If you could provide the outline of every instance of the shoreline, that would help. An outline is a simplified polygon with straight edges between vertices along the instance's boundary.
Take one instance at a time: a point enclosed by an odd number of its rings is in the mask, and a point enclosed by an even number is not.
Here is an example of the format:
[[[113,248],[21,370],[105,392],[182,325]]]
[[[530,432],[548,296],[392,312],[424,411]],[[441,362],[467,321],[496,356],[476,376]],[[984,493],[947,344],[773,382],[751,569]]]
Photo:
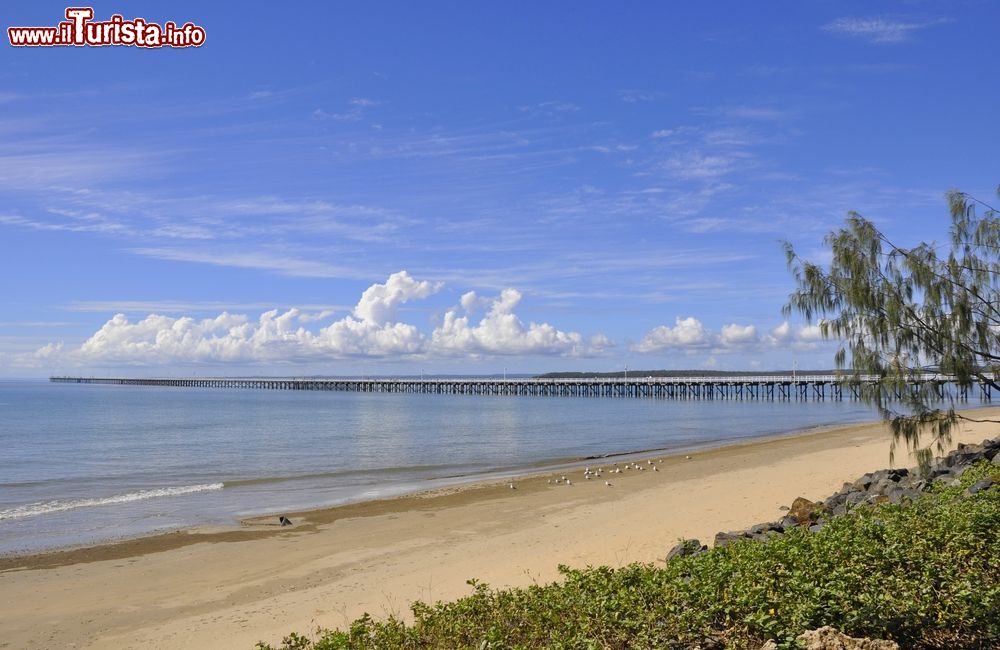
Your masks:
[[[585,482],[582,470],[573,470],[573,486],[548,484],[554,473],[542,472],[515,480],[516,491],[505,481],[484,482],[344,506],[288,514],[297,524],[291,527],[259,524],[233,530],[190,530],[87,548],[0,560],[0,626],[10,647],[150,648],[251,648],[259,640],[275,642],[292,630],[307,634],[319,627],[343,627],[366,611],[379,618],[390,614],[406,618],[411,601],[451,600],[469,594],[468,578],[499,586],[521,586],[558,579],[557,566],[622,565],[637,561],[659,563],[680,537],[711,541],[715,533],[777,519],[795,497],[824,498],[861,474],[888,466],[889,435],[884,425],[867,423],[757,439],[693,453],[656,456],[658,471],[629,471]],[[996,436],[1000,426],[992,423],[961,423],[952,434],[952,446]],[[908,453],[897,449],[896,466],[911,466]],[[968,412],[1000,418],[1000,407]],[[589,464],[607,467],[622,460]]]
[[[714,440],[675,447],[654,448],[564,459],[510,470],[490,470],[480,474],[426,479],[430,482],[454,482],[429,488],[408,489],[398,494],[348,500],[340,503],[288,510],[269,510],[236,518],[232,524],[196,524],[149,533],[118,537],[94,543],[83,543],[23,552],[0,553],[0,572],[15,569],[49,568],[80,563],[131,557],[139,549],[148,547],[154,552],[177,549],[195,543],[245,541],[299,528],[314,529],[317,521],[327,523],[334,521],[339,512],[345,517],[358,516],[368,510],[383,512],[391,510],[396,502],[412,500],[422,500],[493,487],[506,487],[509,481],[531,481],[591,465],[599,466],[619,462],[645,461],[652,458],[668,459],[695,453],[699,454],[824,433],[857,426],[876,426],[877,421],[860,421],[852,423],[826,424],[744,438]],[[271,522],[282,515],[290,517],[296,525],[282,528]],[[967,412],[988,411],[994,407],[976,407]]]

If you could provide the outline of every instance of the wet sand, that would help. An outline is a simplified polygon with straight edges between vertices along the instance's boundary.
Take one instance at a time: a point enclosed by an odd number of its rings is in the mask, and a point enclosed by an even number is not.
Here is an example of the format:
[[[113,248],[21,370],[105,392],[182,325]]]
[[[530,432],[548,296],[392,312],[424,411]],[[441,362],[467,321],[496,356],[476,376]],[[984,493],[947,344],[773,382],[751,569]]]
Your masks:
[[[709,543],[716,531],[739,529],[783,515],[779,508],[799,496],[819,500],[862,473],[889,466],[889,434],[881,424],[866,424],[812,432],[674,456],[653,456],[645,471],[608,472],[620,458],[590,464],[605,469],[603,478],[586,481],[581,468],[514,479],[515,490],[505,482],[488,482],[290,515],[295,526],[279,527],[276,516],[247,521],[243,527],[188,530],[100,546],[0,559],[0,648],[251,648],[259,639],[275,643],[287,632],[342,626],[363,613],[407,616],[412,600],[449,600],[471,592],[465,581],[472,577],[497,585],[522,585],[556,579],[558,564],[620,566],[634,561],[658,562],[680,537],[697,537]],[[1000,424],[967,423],[954,433],[952,445],[1000,435]],[[897,450],[896,466],[913,465],[904,450]],[[974,412],[1000,419],[1000,408]],[[565,473],[573,485],[549,483]]]

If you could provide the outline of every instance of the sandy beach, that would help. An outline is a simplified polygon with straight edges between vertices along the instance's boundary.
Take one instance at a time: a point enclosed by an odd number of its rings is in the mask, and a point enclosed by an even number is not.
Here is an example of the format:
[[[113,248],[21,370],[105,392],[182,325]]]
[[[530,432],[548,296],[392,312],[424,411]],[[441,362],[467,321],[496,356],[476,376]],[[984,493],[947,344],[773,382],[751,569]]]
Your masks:
[[[889,466],[889,434],[882,424],[866,424],[812,432],[677,456],[651,456],[657,471],[628,470],[611,475],[612,463],[592,463],[606,470],[602,479],[585,481],[582,469],[515,479],[515,487],[493,482],[291,515],[294,527],[278,528],[275,516],[240,527],[190,530],[89,548],[0,559],[0,648],[250,648],[259,640],[276,642],[289,631],[312,632],[318,627],[338,627],[367,611],[375,616],[407,615],[412,600],[448,600],[470,593],[466,581],[474,577],[494,585],[522,585],[556,579],[558,564],[619,566],[632,562],[658,562],[680,537],[695,537],[709,542],[717,531],[738,529],[782,516],[779,508],[799,496],[821,499],[862,473]],[[997,436],[1000,425],[967,422],[954,432],[952,445]],[[896,454],[896,467],[914,464],[902,448]],[[1000,419],[1000,409],[982,409],[973,413]],[[573,485],[549,483],[563,473]]]

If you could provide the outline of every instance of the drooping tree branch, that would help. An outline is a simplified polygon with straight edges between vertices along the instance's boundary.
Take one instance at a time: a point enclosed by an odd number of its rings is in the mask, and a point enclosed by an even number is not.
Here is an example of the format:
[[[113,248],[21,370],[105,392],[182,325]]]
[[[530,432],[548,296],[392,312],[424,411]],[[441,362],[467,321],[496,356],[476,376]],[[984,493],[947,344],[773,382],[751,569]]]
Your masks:
[[[1000,215],[994,207],[963,192],[951,191],[947,196],[952,219],[950,244],[947,255],[937,253],[938,246],[925,243],[909,248],[899,246],[861,215],[850,212],[843,228],[830,233],[825,240],[833,255],[828,268],[800,259],[791,244],[784,243],[785,257],[797,285],[784,308],[785,315],[796,312],[811,322],[818,320],[823,337],[842,342],[834,360],[845,381],[861,384],[861,394],[892,427],[894,447],[898,439],[918,450],[922,434],[930,434],[939,448],[950,440],[951,429],[959,420],[993,421],[969,417],[956,410],[956,392],[922,380],[928,370],[948,377],[962,394],[976,384],[1000,389]],[[875,382],[859,382],[862,376],[875,377]],[[929,456],[930,449],[922,449],[921,456]]]

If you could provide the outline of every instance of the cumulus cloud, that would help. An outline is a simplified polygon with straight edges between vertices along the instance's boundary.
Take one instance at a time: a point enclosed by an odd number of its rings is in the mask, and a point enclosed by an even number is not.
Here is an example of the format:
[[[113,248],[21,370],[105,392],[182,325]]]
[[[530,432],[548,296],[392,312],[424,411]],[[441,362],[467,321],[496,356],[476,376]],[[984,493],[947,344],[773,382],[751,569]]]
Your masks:
[[[447,311],[440,326],[434,330],[431,345],[433,351],[443,354],[478,355],[540,355],[591,356],[599,353],[611,344],[606,337],[597,336],[587,341],[579,333],[562,331],[549,324],[529,322],[526,326],[513,311],[522,299],[522,294],[514,289],[505,289],[498,297],[491,301],[487,313],[474,325],[470,315],[472,309],[482,303],[474,291],[463,294],[460,306]]]
[[[506,289],[496,298],[484,300],[471,291],[461,297],[461,305],[447,311],[440,326],[427,336],[415,325],[398,320],[399,306],[412,301],[425,299],[440,290],[441,283],[418,281],[403,270],[365,289],[351,313],[320,328],[319,323],[333,317],[333,311],[269,310],[254,320],[245,315],[224,312],[212,318],[200,319],[153,314],[133,321],[119,312],[76,349],[67,349],[61,344],[49,344],[22,359],[22,363],[71,362],[82,364],[152,365],[186,363],[222,363],[299,362],[358,357],[428,358],[433,356],[534,355],[582,356],[596,354],[612,345],[602,334],[586,340],[579,333],[562,331],[547,323],[525,323],[513,312],[523,297],[514,289]],[[477,322],[472,322],[472,313],[485,308],[486,314]]]
[[[632,347],[635,351],[643,353],[658,352],[673,349],[682,349],[691,350],[705,348],[711,346],[711,338],[708,331],[698,319],[691,317],[682,319],[678,316],[673,327],[662,325],[652,329],[640,343]]]
[[[353,312],[356,317],[363,321],[370,321],[380,325],[394,320],[396,316],[396,309],[401,304],[416,299],[423,299],[438,291],[442,284],[425,281],[417,282],[405,270],[391,275],[385,284],[375,284],[365,290]]]
[[[154,314],[133,323],[123,314],[117,314],[75,351],[70,352],[70,357],[80,361],[153,364],[177,362],[228,362],[289,361],[360,356],[416,355],[425,351],[426,339],[415,326],[396,321],[397,308],[408,301],[425,298],[437,291],[441,284],[415,280],[405,270],[390,276],[384,284],[373,284],[363,293],[352,314],[314,332],[305,328],[304,324],[325,319],[331,312],[316,314],[293,308],[282,313],[277,310],[265,311],[254,323],[245,316],[223,313],[214,318],[196,320],[190,317],[172,317]]]
[[[757,330],[754,325],[746,325],[730,324],[725,325],[721,328],[720,341],[723,345],[730,346],[737,346],[757,342],[758,338]]]
[[[724,324],[717,333],[709,330],[696,317],[681,318],[677,317],[673,327],[663,325],[654,328],[637,344],[632,346],[633,351],[643,353],[655,353],[678,351],[691,353],[708,350],[716,353],[756,351],[786,347],[797,350],[813,350],[823,339],[818,325],[804,325],[794,328],[786,321],[762,335],[755,325]]]

